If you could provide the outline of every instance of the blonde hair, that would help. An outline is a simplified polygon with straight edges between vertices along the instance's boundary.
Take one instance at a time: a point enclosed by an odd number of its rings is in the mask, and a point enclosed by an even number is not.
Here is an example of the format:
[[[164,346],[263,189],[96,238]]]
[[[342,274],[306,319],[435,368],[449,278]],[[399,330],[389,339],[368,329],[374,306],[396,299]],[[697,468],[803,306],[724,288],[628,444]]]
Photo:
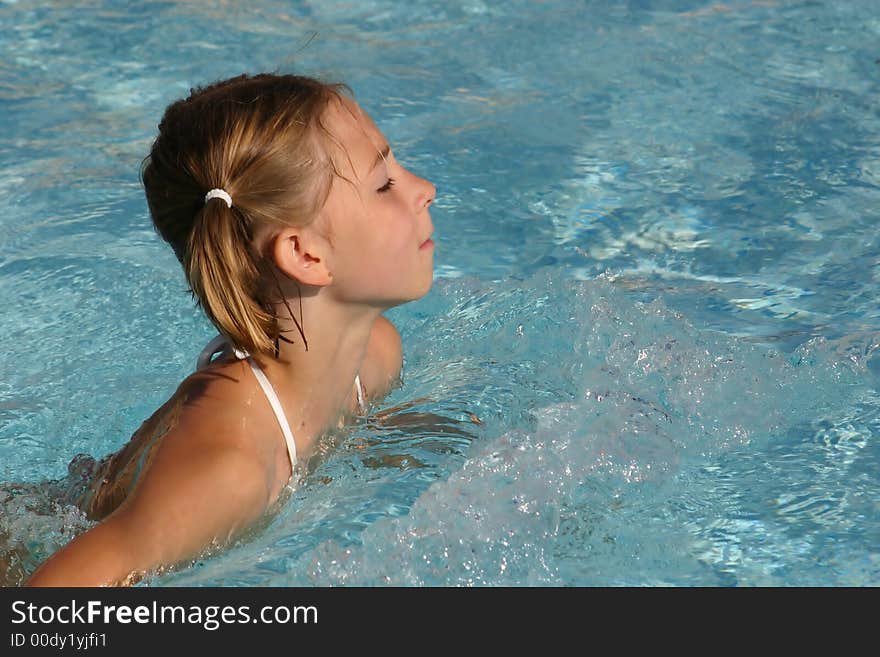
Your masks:
[[[275,302],[283,300],[280,289],[266,254],[258,253],[252,239],[258,225],[302,227],[312,222],[329,194],[334,168],[321,141],[329,135],[320,120],[330,100],[352,94],[347,86],[302,76],[261,74],[253,76],[244,75],[192,90],[190,96],[168,106],[159,127],[159,134],[142,166],[142,180],[155,229],[171,246],[182,265],[192,294],[214,325],[238,348],[254,354],[273,354],[282,336],[273,310]],[[205,201],[206,191],[220,187],[233,198],[232,208],[219,198]]]

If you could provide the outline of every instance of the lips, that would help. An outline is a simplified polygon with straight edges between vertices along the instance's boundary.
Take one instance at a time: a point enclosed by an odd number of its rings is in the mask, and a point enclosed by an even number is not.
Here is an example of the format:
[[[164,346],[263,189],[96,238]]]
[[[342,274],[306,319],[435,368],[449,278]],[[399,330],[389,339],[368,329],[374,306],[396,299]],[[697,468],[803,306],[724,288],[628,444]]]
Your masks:
[[[428,238],[424,242],[420,244],[419,249],[424,249],[432,247],[434,243],[432,239]]]

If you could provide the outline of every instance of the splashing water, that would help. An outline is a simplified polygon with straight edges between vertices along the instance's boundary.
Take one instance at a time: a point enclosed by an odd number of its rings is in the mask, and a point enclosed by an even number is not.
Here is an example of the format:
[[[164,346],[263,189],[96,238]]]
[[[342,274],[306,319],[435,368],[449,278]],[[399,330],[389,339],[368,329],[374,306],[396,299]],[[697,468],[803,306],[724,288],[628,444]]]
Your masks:
[[[415,421],[397,424],[394,441],[379,424],[359,429],[308,476],[303,487],[262,536],[194,569],[165,576],[157,584],[212,583],[236,571],[234,582],[279,585],[537,585],[724,582],[694,515],[707,507],[691,500],[712,498],[719,459],[768,458],[782,445],[786,455],[837,419],[844,420],[858,407],[875,410],[867,364],[842,355],[840,345],[818,339],[789,354],[693,327],[659,302],[636,303],[604,276],[595,281],[571,282],[546,271],[527,281],[488,286],[465,278],[439,284],[428,311],[400,319],[405,345],[417,340],[405,386],[387,401],[429,397]],[[774,537],[777,553],[792,551],[783,532]],[[865,350],[848,344],[844,353]]]

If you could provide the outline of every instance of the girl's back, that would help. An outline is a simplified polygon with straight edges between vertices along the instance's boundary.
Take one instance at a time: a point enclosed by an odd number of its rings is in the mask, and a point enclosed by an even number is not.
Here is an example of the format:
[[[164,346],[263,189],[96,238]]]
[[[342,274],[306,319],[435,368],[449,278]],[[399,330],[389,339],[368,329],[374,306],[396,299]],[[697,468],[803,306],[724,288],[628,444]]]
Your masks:
[[[90,480],[81,496],[72,502],[91,520],[101,520],[117,509],[135,488],[142,473],[147,470],[167,434],[174,434],[182,418],[197,405],[200,413],[232,415],[239,422],[246,421],[254,438],[247,446],[256,451],[264,441],[262,458],[275,474],[270,488],[273,500],[283,486],[288,459],[292,460],[289,452],[278,448],[285,446],[278,438],[278,417],[270,412],[271,404],[250,403],[258,389],[258,381],[250,376],[239,360],[228,354],[205,364],[183,381],[173,395],[147,419],[131,437],[128,443],[118,451],[105,457],[81,473]],[[355,383],[352,406],[343,409],[338,425],[341,429],[349,415],[365,411],[365,394],[359,376]],[[302,460],[312,452],[314,440],[300,434],[295,451]],[[373,354],[380,346],[381,335],[377,333],[373,340]],[[191,439],[201,440],[205,438],[191,433]],[[367,371],[372,365],[368,349]],[[296,463],[290,463],[291,475]],[[176,440],[186,440],[186,436],[179,436]]]

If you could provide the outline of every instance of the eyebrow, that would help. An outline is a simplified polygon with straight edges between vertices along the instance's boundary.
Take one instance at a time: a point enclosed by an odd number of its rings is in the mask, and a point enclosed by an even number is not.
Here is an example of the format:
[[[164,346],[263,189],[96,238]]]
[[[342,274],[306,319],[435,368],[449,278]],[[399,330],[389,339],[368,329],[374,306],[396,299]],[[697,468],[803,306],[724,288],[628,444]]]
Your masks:
[[[387,144],[385,144],[377,155],[376,159],[370,169],[371,172],[374,169],[381,163],[385,160],[390,152],[390,146]]]

